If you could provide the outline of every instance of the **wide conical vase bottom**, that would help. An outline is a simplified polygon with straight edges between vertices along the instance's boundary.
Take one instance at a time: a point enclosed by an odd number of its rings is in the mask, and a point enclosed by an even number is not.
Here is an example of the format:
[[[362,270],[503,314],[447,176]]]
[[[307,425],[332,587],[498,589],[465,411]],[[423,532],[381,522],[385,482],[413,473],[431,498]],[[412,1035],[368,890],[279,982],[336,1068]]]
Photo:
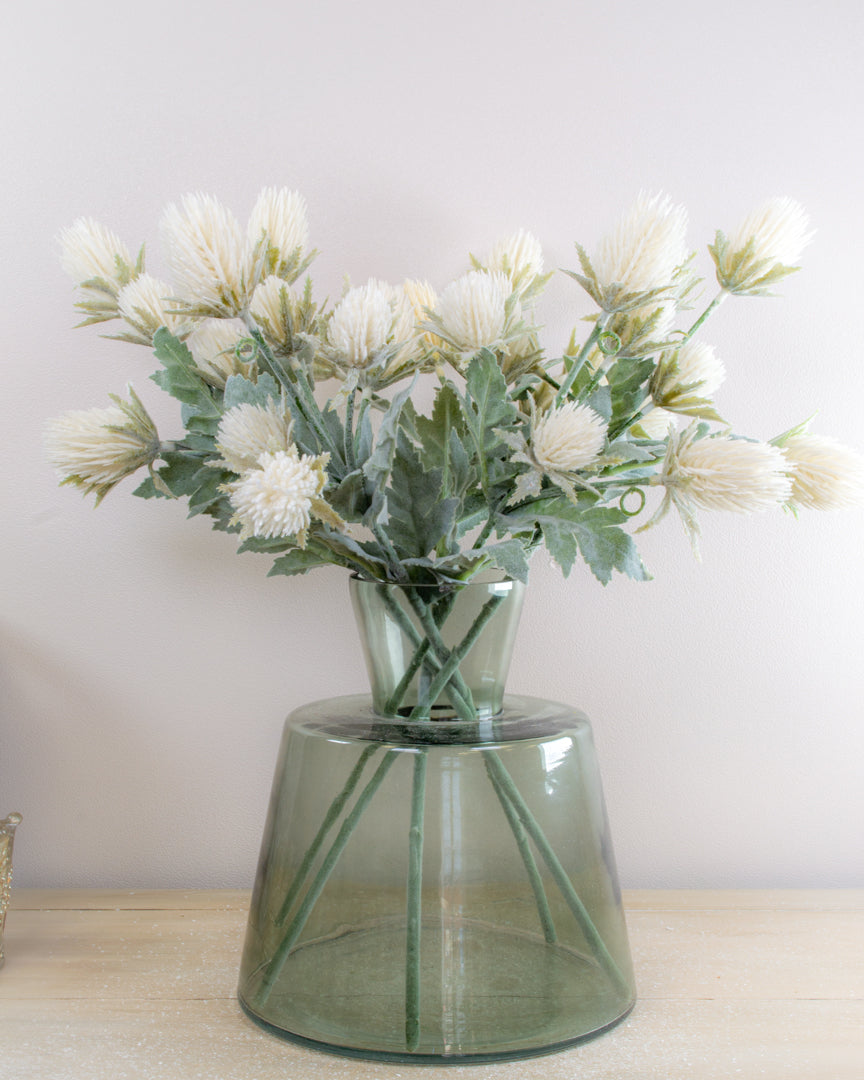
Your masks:
[[[344,1055],[416,1063],[508,1060],[551,1052],[601,1033],[625,1017],[635,1001],[625,924],[589,724],[577,710],[537,699],[506,697],[499,715],[471,725],[458,720],[417,722],[378,716],[365,696],[319,702],[296,711],[286,723],[249,918],[239,989],[242,1006],[263,1027],[286,1038]]]

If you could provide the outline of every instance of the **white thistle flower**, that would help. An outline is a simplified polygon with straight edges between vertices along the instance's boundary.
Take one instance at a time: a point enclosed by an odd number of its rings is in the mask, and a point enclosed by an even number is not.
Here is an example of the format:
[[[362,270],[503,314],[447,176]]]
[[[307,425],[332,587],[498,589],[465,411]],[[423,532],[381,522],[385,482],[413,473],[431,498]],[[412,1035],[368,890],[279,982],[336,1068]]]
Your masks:
[[[505,335],[507,324],[506,305],[511,293],[511,283],[505,274],[498,272],[471,271],[451,283],[444,291],[437,304],[436,313],[444,336],[459,349],[472,354],[485,347],[492,348],[500,344]]]
[[[788,500],[792,490],[791,480],[787,474],[788,465],[782,451],[773,445],[722,436],[699,439],[688,438],[689,430],[681,438],[670,474],[658,479],[668,486],[673,486],[696,505],[706,509],[748,513],[772,509]]]
[[[119,291],[117,298],[119,314],[132,329],[142,343],[149,344],[156,330],[163,326],[173,333],[179,328],[180,320],[172,310],[171,287],[158,279],[146,273],[142,273]]]
[[[442,339],[431,330],[426,328],[429,322],[430,312],[434,312],[438,301],[437,295],[434,289],[428,282],[409,279],[403,283],[403,290],[412,310],[415,327],[420,328],[420,342],[429,348],[438,349],[442,346]]]
[[[532,424],[531,439],[531,450],[538,465],[545,473],[569,473],[583,469],[596,460],[605,445],[606,433],[606,422],[587,405],[568,402],[539,415]]]
[[[794,508],[800,507],[819,510],[842,509],[863,505],[864,501],[864,456],[829,437],[801,433],[782,442],[782,449],[792,468],[792,490],[789,504]]]
[[[59,238],[62,247],[61,264],[64,270],[79,287],[96,280],[113,295],[124,285],[128,283],[133,273],[133,261],[126,246],[115,233],[90,218],[80,218],[61,232]]]
[[[809,218],[801,204],[787,197],[777,197],[768,200],[755,209],[728,238],[718,233],[715,244],[708,247],[716,264],[718,282],[726,291],[741,295],[765,295],[768,287],[794,271],[803,250],[814,234],[809,229]]]
[[[160,443],[155,425],[131,387],[126,388],[131,400],[127,402],[111,394],[114,405],[104,408],[70,411],[48,423],[45,433],[45,446],[49,460],[60,476],[62,484],[70,484],[82,488],[85,494],[96,493],[96,504],[124,477],[153,462],[158,455]]]
[[[335,308],[328,326],[328,343],[352,368],[364,368],[386,344],[390,338],[394,319],[392,296],[392,288],[371,280],[366,285],[350,289]]]
[[[601,291],[611,290],[613,286],[623,295],[648,294],[673,286],[677,270],[686,262],[688,255],[686,244],[687,212],[683,206],[673,204],[668,196],[660,194],[652,196],[642,193],[620,219],[612,232],[602,240],[592,261],[592,267]]]
[[[226,486],[235,514],[235,521],[242,525],[241,540],[253,536],[265,538],[294,537],[299,546],[305,546],[306,532],[326,481],[325,468],[329,455],[312,456],[299,454],[295,446],[287,450],[261,453],[256,467],[244,473],[239,480]]]
[[[542,248],[539,240],[532,234],[523,229],[514,234],[500,240],[493,246],[485,264],[487,270],[505,273],[512,281],[526,281],[542,275],[544,267]]]
[[[248,303],[252,272],[251,254],[239,225],[233,214],[214,197],[198,193],[183,197],[180,207],[173,203],[166,209],[161,225],[161,235],[167,261],[184,300],[192,313],[226,317],[238,315]]]
[[[255,467],[262,453],[273,453],[290,450],[291,444],[291,416],[276,399],[270,398],[265,406],[243,403],[228,410],[220,421],[216,438],[216,445],[229,469],[239,475]]]
[[[725,380],[726,372],[724,364],[715,354],[712,346],[690,339],[678,350],[676,355],[677,369],[676,380],[679,386],[694,386],[693,392],[702,397],[711,397]]]
[[[282,278],[276,275],[270,275],[255,288],[250,305],[250,313],[255,320],[265,328],[269,337],[281,344],[286,344],[283,314],[283,294],[290,314],[298,299],[295,290]]]
[[[247,228],[247,238],[253,248],[266,235],[267,239],[266,262],[267,272],[282,277],[296,275],[299,258],[308,241],[309,228],[306,202],[301,193],[283,188],[268,187],[262,190],[251,213]]]
[[[248,363],[241,361],[236,354],[236,346],[247,333],[242,321],[211,318],[201,321],[186,340],[186,344],[192,354],[196,366],[205,380],[211,385],[223,390],[230,375],[239,374],[249,377],[254,371],[254,362]]]
[[[656,407],[651,409],[639,420],[638,425],[642,430],[647,438],[659,441],[665,439],[669,432],[670,424],[674,430],[677,426],[677,418],[674,413],[661,407]]]

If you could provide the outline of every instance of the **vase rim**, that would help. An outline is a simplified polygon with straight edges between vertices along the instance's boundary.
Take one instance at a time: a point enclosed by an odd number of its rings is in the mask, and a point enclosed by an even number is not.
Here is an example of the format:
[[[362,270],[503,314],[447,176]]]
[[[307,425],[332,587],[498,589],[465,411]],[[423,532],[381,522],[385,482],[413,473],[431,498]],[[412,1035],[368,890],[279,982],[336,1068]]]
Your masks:
[[[487,589],[491,586],[506,586],[508,590],[525,583],[498,573],[493,569],[479,574],[475,577],[466,581],[459,581],[455,580],[437,583],[421,583],[388,581],[376,579],[365,578],[354,572],[350,573],[350,580],[361,585],[378,586],[385,586],[389,588],[402,589],[409,588],[423,591],[434,592],[448,591],[452,589],[465,589],[476,585]]]

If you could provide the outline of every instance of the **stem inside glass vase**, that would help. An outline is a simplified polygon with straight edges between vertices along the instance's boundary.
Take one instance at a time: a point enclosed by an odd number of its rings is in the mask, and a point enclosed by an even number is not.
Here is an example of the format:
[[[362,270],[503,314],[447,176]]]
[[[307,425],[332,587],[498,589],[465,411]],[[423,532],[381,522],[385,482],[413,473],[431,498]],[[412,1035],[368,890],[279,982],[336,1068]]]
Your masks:
[[[451,587],[396,585],[353,578],[351,582],[351,593],[371,686],[374,711],[383,718],[422,721],[455,720],[476,723],[499,714],[524,594],[523,583],[508,580],[478,581]]]

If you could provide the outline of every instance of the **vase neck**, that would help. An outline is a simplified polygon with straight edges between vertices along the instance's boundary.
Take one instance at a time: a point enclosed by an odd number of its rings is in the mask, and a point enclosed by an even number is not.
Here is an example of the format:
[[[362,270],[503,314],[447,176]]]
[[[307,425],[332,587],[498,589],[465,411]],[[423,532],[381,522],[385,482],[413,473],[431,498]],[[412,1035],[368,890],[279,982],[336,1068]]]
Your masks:
[[[425,586],[402,586],[352,578],[351,593],[370,681],[374,711],[383,717],[417,720],[462,720],[474,722],[499,714],[524,594],[524,584],[515,581],[473,582],[448,590]]]

